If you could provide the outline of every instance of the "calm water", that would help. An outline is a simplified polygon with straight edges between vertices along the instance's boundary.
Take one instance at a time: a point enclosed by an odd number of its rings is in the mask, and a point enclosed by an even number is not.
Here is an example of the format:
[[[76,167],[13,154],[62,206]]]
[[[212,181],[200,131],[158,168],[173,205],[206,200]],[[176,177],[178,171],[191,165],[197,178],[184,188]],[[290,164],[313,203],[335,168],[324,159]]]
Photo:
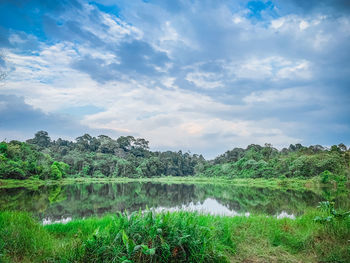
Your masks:
[[[339,191],[335,194],[331,191],[322,191],[318,194],[311,191],[275,190],[264,188],[260,188],[213,185],[199,185],[147,183],[134,183],[106,183],[80,184],[60,186],[44,186],[36,190],[22,188],[0,189],[0,210],[17,210],[30,212],[45,224],[59,220],[68,221],[74,218],[83,218],[91,216],[99,216],[125,210],[131,212],[148,207],[157,211],[169,211],[180,210],[199,211],[207,213],[233,216],[238,215],[247,215],[260,213],[282,217],[292,217],[300,215],[308,208],[317,206],[319,202],[331,197],[337,201],[338,206],[349,207],[349,191]]]

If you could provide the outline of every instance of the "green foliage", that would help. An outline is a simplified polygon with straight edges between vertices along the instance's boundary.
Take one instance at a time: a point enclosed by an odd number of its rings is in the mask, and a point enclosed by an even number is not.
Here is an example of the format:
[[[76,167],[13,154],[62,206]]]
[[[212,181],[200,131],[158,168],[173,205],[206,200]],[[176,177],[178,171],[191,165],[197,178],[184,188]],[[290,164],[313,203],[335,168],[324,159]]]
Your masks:
[[[194,175],[195,166],[200,163],[205,163],[204,157],[181,152],[153,152],[149,151],[148,141],[141,138],[135,138],[131,136],[123,136],[115,140],[105,135],[101,135],[96,138],[86,134],[77,138],[75,142],[71,142],[60,139],[54,141],[45,149],[54,160],[63,162],[69,165],[69,169],[66,176],[70,176],[74,174],[85,177],[150,177],[166,175],[177,176],[181,176]]]
[[[318,145],[307,148],[300,145],[291,145],[289,149],[284,149],[279,152],[266,143],[265,148],[258,145],[249,145],[246,149],[236,148],[218,157],[214,160],[212,165],[207,166],[203,169],[201,169],[200,174],[206,176],[220,176],[246,178],[289,178],[293,177],[302,178],[308,178],[315,177],[320,175],[320,182],[327,183],[332,181],[340,183],[346,180],[345,175],[349,169],[348,160],[349,152],[345,146],[332,147],[330,151]]]
[[[54,162],[54,163],[58,168],[62,175],[64,177],[68,175],[69,169],[70,168],[69,165],[63,162]]]
[[[34,146],[29,144],[16,141],[12,141],[8,143],[4,142],[0,143],[0,179],[27,179],[31,177],[45,179],[59,179],[68,174],[69,170],[69,166],[63,162],[54,162],[50,156],[41,152]]]
[[[151,157],[151,158],[144,160],[138,167],[138,168],[139,177],[152,177],[158,175],[163,175],[165,172],[165,166],[158,157]]]
[[[8,147],[7,143],[3,142],[1,142],[0,145],[0,154],[4,154],[4,156],[7,152]]]
[[[11,178],[12,179],[25,179],[26,177],[26,175],[24,171],[23,170],[23,163],[4,159],[6,160],[1,161],[0,166],[0,176],[1,174],[2,178],[7,179]]]
[[[326,170],[320,174],[320,182],[324,184],[331,183],[336,183],[339,185],[344,185],[344,184],[346,181],[346,176],[341,174],[344,174],[344,172],[339,175],[340,174],[335,174]]]
[[[336,211],[334,207],[335,203],[334,202],[324,201],[322,202],[320,202],[318,207],[323,213],[324,214],[320,216],[316,216],[314,219],[314,221],[322,223],[328,223],[332,222],[336,219],[341,220],[347,217],[348,218],[350,218],[350,211],[346,212],[340,212]]]
[[[325,184],[328,183],[333,176],[333,174],[327,170],[323,171],[320,175],[321,183]]]
[[[49,137],[47,132],[45,131],[38,131],[33,139],[27,140],[28,143],[36,145],[40,147],[44,148],[49,146],[51,142],[51,138]]]
[[[76,176],[89,177],[149,177],[172,176],[204,176],[208,177],[267,178],[295,177],[302,178],[308,178],[320,176],[320,181],[324,183],[334,182],[341,183],[350,177],[350,152],[344,144],[334,145],[329,150],[319,145],[305,147],[300,144],[292,145],[279,151],[268,144],[262,146],[254,144],[249,145],[246,149],[236,148],[219,156],[212,161],[206,161],[202,155],[179,152],[153,152],[149,150],[148,141],[144,139],[131,136],[122,136],[115,140],[105,135],[94,137],[88,134],[76,138],[76,142],[67,141],[60,138],[55,141],[51,140],[46,131],[40,131],[26,143],[15,141],[0,143],[0,179],[26,179],[32,177],[37,177],[41,179],[57,179]]]
[[[129,214],[121,214],[99,218],[93,218],[82,220],[74,220],[66,224],[54,224],[43,227],[37,223],[26,214],[15,212],[0,212],[0,262],[7,262],[155,262],[248,262],[252,258],[259,262],[349,262],[350,256],[346,242],[350,235],[350,218],[346,217],[329,228],[327,224],[315,224],[312,219],[315,215],[315,211],[310,211],[305,215],[294,220],[262,216],[238,217],[221,217],[185,212],[165,213],[157,214],[148,211]]]
[[[51,165],[50,178],[51,178],[55,180],[61,179],[62,177],[62,173],[59,168],[58,166],[59,166],[57,162],[55,162]]]
[[[109,220],[107,225],[100,225],[89,235],[82,237],[80,235],[81,245],[78,247],[68,247],[70,253],[56,256],[57,261],[96,262],[205,262],[226,262],[226,252],[233,251],[234,245],[230,239],[228,230],[230,224],[223,224],[211,225],[211,217],[201,217],[195,214],[184,213],[166,214],[156,215],[151,212],[141,213],[122,214]],[[28,250],[36,250],[28,245]],[[48,229],[55,230],[55,225]],[[21,243],[21,240],[14,238],[17,242]],[[28,244],[20,244],[26,246]]]
[[[85,225],[92,230],[86,231],[82,229],[83,235],[80,246],[83,250],[73,248],[70,252],[67,261],[87,262],[228,262],[226,254],[234,252],[235,246],[231,239],[229,230],[231,224],[217,222],[213,222],[211,216],[199,216],[198,214],[181,212],[177,213],[170,213],[156,214],[150,211],[142,212],[141,211],[130,214],[119,214],[115,216],[100,220],[92,219]],[[73,233],[76,231],[60,229],[66,226],[60,226],[59,232],[67,234]],[[53,233],[57,231],[55,225],[47,227],[49,231]],[[74,227],[72,223],[68,223],[67,228]],[[92,228],[96,226],[94,230]]]
[[[53,254],[53,248],[52,239],[46,230],[28,215],[20,212],[0,212],[0,262],[23,262],[23,259],[26,259],[25,262],[42,262],[48,259]]]

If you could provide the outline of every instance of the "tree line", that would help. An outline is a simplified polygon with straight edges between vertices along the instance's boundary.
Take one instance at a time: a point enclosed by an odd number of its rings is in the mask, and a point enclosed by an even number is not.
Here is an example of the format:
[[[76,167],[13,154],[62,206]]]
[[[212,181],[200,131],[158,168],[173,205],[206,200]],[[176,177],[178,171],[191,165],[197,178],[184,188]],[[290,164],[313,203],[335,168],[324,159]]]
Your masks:
[[[254,144],[249,145],[246,149],[239,148],[235,148],[217,157],[211,162],[207,163],[199,172],[203,175],[208,176],[222,176],[246,178],[289,178],[293,177],[304,178],[309,178],[319,176],[324,183],[334,179],[339,180],[345,180],[350,177],[349,173],[350,157],[350,150],[343,143],[326,148],[320,145],[314,145],[307,147],[300,144],[291,144],[288,148],[284,148],[279,151],[270,144],[266,144],[262,146]]]
[[[200,163],[206,162],[202,155],[184,153],[181,151],[175,152],[169,151],[161,152],[149,150],[149,142],[142,138],[135,138],[132,136],[122,136],[115,140],[105,135],[94,137],[88,134],[76,138],[75,142],[61,139],[51,140],[47,132],[40,131],[35,134],[34,138],[30,139],[25,142],[16,141],[4,142],[0,142],[0,178],[5,179],[26,179],[32,177],[42,179],[58,179],[66,177],[142,177],[165,176],[193,176],[195,173],[195,167]]]
[[[235,148],[226,152],[212,160],[207,160],[201,155],[170,151],[161,152],[157,151],[150,151],[148,141],[142,138],[135,138],[131,136],[121,136],[115,140],[105,135],[94,137],[88,134],[77,137],[75,141],[71,141],[62,139],[52,140],[46,131],[38,131],[33,138],[25,142],[13,141],[0,143],[0,179],[26,179],[30,178],[49,179],[58,179],[70,177],[147,177],[170,176],[206,176],[210,177],[221,176],[243,178],[278,178],[292,177],[307,178],[318,176],[325,182],[337,178],[345,179],[349,176],[350,150],[343,144],[333,145],[330,149],[317,145],[307,147],[297,144],[278,150],[270,144],[260,145],[252,144],[244,148]]]

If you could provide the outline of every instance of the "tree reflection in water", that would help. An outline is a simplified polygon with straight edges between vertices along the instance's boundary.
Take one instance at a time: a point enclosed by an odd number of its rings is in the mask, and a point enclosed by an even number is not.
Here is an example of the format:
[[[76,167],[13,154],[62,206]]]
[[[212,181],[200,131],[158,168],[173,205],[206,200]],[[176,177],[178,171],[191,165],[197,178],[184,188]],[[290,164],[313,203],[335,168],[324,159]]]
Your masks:
[[[204,185],[145,183],[132,182],[132,183],[103,183],[80,184],[60,186],[44,186],[35,190],[23,188],[0,189],[0,210],[17,210],[30,212],[40,220],[44,219],[53,221],[65,218],[82,218],[92,216],[99,216],[120,211],[131,211],[143,210],[147,207],[157,209],[186,209],[199,211],[204,210],[209,213],[230,215],[250,213],[257,214],[279,215],[284,213],[288,215],[300,215],[308,208],[317,206],[318,202],[323,200],[329,193],[325,191],[319,195],[311,191],[306,190],[302,191],[248,187],[240,187],[232,185]],[[349,206],[349,195],[341,192],[334,199],[342,205]]]

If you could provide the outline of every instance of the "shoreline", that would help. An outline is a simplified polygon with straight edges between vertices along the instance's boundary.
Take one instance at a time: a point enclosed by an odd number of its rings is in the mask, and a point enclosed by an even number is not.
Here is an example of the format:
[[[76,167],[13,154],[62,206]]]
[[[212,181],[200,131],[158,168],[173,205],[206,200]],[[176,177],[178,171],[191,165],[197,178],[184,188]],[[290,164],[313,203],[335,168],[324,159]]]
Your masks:
[[[29,179],[22,180],[10,179],[0,179],[0,189],[9,188],[17,188],[21,187],[30,188],[35,188],[43,186],[56,185],[62,185],[92,183],[130,183],[134,182],[145,183],[178,184],[220,184],[218,185],[226,184],[238,186],[261,187],[275,188],[316,190],[322,187],[328,187],[331,185],[322,185],[316,177],[310,179],[290,178],[283,179],[275,178],[268,179],[258,178],[254,179],[250,178],[234,178],[236,179],[221,177],[170,177],[133,178],[124,177],[116,178],[88,178],[84,177],[74,178],[67,178],[59,180],[51,180]]]

